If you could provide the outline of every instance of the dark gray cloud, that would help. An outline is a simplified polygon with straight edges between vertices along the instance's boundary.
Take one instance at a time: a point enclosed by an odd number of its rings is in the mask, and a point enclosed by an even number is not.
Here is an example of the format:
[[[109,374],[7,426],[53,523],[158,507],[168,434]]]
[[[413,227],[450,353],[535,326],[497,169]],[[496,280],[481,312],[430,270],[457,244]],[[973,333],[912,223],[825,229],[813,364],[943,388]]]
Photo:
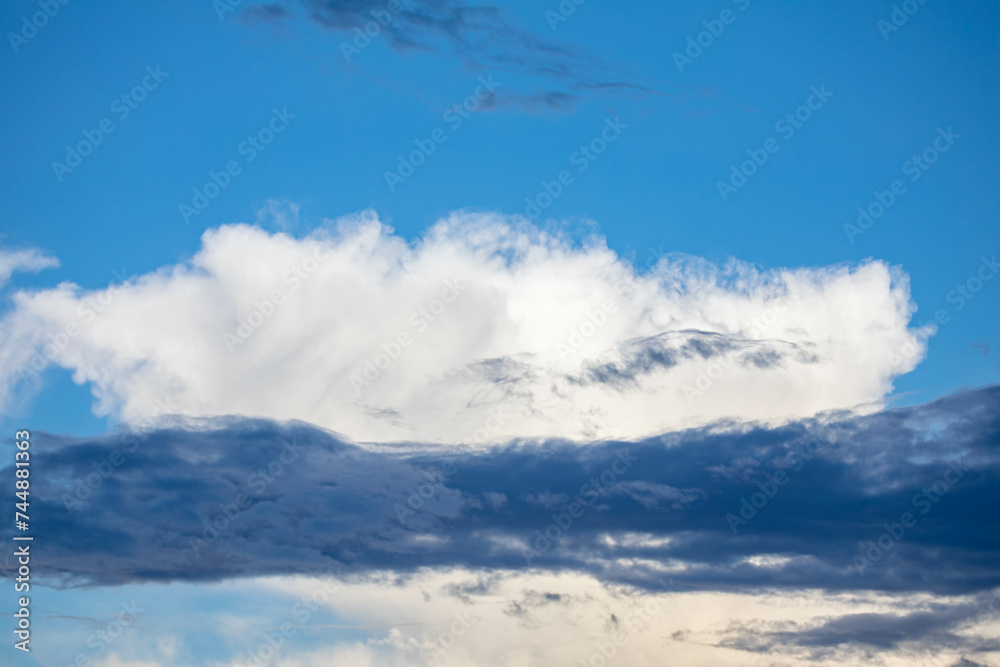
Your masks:
[[[421,567],[459,566],[486,571],[508,568],[583,571],[604,580],[655,589],[666,573],[685,590],[825,589],[972,594],[1000,585],[1000,532],[995,511],[999,489],[1000,387],[956,394],[926,405],[894,409],[867,416],[837,415],[770,428],[746,424],[716,425],[637,442],[598,442],[586,446],[556,441],[521,441],[486,450],[406,444],[363,447],[306,424],[231,418],[138,434],[74,440],[37,433],[33,450],[32,519],[40,549],[32,563],[56,584],[120,584],[139,581],[206,580],[269,574],[320,574],[339,564],[356,573],[385,569],[406,573]],[[955,460],[965,468],[960,477],[921,513],[913,498],[935,487]],[[882,537],[908,511],[916,522],[892,545]],[[618,560],[685,564],[669,574],[649,565],[622,570]],[[884,552],[859,570],[856,561],[882,539]],[[818,644],[848,632],[832,625],[811,635]],[[732,519],[764,501],[734,532]]]
[[[292,16],[285,7],[276,3],[265,3],[250,6],[245,8],[240,15],[242,19],[252,22],[258,20],[266,22],[274,22],[279,20],[292,18]]]
[[[470,3],[462,0],[404,0],[393,4],[399,11],[391,11],[389,0],[289,0],[282,3],[265,3],[248,6],[243,12],[248,18],[273,23],[304,19],[336,34],[338,48],[343,44],[353,45],[356,32],[371,23],[370,40],[384,39],[396,52],[418,51],[438,54],[460,62],[474,72],[488,70],[526,78],[520,90],[508,87],[491,100],[489,108],[516,107],[529,112],[548,111],[569,112],[579,100],[599,94],[639,96],[658,92],[651,87],[629,79],[615,66],[582,50],[551,41],[522,26],[504,10],[494,5]]]
[[[946,648],[951,651],[972,653],[997,650],[997,641],[973,635],[958,633],[966,626],[987,616],[994,621],[999,615],[996,595],[979,595],[974,601],[958,603],[931,603],[926,609],[879,613],[859,613],[826,618],[814,623],[776,622],[734,623],[725,632],[719,646],[745,651],[772,655],[787,654],[810,660],[846,660],[851,657],[865,656],[872,658],[886,651],[906,650],[923,653]],[[973,667],[979,664],[963,658],[957,665],[961,667]]]
[[[684,361],[694,359],[706,360],[720,359],[725,366],[764,368],[780,367],[789,359],[802,364],[817,363],[818,357],[798,344],[776,339],[752,340],[738,336],[695,330],[682,330],[664,333],[631,341],[618,350],[616,359],[589,362],[581,376],[569,379],[579,384],[601,384],[623,389],[637,387],[643,377],[672,368]]]

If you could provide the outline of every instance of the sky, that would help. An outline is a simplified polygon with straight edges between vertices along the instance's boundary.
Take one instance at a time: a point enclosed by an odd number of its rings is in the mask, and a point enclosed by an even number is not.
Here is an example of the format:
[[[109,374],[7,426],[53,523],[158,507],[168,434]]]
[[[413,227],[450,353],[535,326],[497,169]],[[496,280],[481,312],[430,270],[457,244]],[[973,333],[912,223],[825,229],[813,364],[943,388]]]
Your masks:
[[[32,654],[2,646],[3,664],[183,665],[444,664],[656,664],[665,646],[687,664],[1000,664],[996,592],[997,397],[1000,283],[997,182],[1000,8],[995,3],[718,1],[711,3],[417,0],[203,0],[157,5],[15,0],[2,8],[0,124],[0,426],[32,432],[40,554]],[[91,632],[128,619],[132,602],[144,609],[115,642],[88,641]],[[210,522],[229,506],[244,522],[211,538]],[[864,555],[886,530],[893,549],[884,559]],[[13,481],[13,440],[1,476]],[[743,507],[759,491],[766,505]]]

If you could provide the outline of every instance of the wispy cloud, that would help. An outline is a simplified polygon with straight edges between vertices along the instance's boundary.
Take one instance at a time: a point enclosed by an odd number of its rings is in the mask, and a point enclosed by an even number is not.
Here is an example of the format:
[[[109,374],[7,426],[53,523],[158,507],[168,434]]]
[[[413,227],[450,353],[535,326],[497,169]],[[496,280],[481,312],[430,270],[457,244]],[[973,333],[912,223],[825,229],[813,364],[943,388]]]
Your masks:
[[[59,260],[55,257],[47,254],[37,249],[12,250],[0,247],[0,288],[7,283],[14,272],[23,271],[37,273],[45,269],[59,267]]]
[[[337,35],[343,48],[350,49],[357,34],[361,34],[364,44],[373,39],[385,39],[390,47],[400,54],[411,51],[431,53],[457,61],[473,71],[490,70],[525,76],[534,81],[520,92],[504,92],[490,107],[517,107],[528,112],[549,111],[562,112],[571,110],[580,99],[600,94],[635,96],[658,94],[654,87],[624,74],[619,67],[583,50],[554,42],[524,27],[506,11],[495,5],[467,3],[462,0],[350,0],[290,0],[284,3],[267,3],[248,6],[243,13],[256,20],[279,24],[303,18]],[[375,27],[364,32],[368,24]]]

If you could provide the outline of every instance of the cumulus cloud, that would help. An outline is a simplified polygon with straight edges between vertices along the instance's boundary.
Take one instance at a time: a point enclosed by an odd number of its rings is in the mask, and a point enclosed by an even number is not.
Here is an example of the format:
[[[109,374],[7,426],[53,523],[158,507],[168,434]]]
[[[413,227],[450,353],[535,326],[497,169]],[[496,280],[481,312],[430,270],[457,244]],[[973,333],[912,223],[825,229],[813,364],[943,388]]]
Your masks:
[[[437,223],[421,239],[406,242],[368,212],[329,222],[302,239],[239,224],[206,231],[201,250],[191,259],[98,291],[85,291],[71,284],[15,295],[15,307],[0,324],[5,353],[0,360],[0,399],[7,401],[12,385],[52,363],[71,370],[79,383],[89,383],[96,397],[95,411],[135,423],[169,411],[191,416],[238,414],[277,419],[301,419],[363,441],[423,440],[450,443],[496,441],[511,437],[636,438],[724,418],[786,420],[832,409],[880,405],[897,375],[911,370],[924,354],[927,332],[907,328],[913,311],[906,274],[877,260],[851,266],[762,270],[734,260],[720,267],[692,257],[666,256],[649,272],[639,272],[596,237],[580,244],[501,215],[457,213]]]
[[[586,447],[558,440],[475,449],[394,445],[362,447],[305,424],[232,419],[78,441],[36,434],[32,451],[45,462],[46,475],[32,480],[33,527],[46,546],[32,562],[56,583],[117,585],[144,581],[207,580],[294,573],[317,576],[336,566],[359,573],[457,567],[474,570],[575,571],[609,582],[652,590],[668,577],[687,590],[864,590],[969,594],[1000,585],[996,557],[1000,535],[989,529],[1000,467],[1000,387],[950,396],[931,404],[862,416],[830,416],[775,428],[715,425],[631,443],[594,443]],[[744,479],[716,472],[749,455],[759,462]],[[2,502],[12,514],[13,497]]]

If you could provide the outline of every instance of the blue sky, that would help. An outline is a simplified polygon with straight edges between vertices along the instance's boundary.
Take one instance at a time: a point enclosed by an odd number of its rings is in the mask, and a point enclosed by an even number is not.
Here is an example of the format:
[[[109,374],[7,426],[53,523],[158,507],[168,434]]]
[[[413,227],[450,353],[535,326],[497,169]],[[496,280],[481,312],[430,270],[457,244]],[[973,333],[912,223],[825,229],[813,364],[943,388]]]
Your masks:
[[[689,5],[638,3],[626,12],[590,1],[552,31],[540,4],[516,3],[504,7],[516,26],[594,57],[656,93],[594,96],[561,110],[503,108],[473,115],[454,131],[441,118],[446,109],[475,91],[478,76],[490,74],[503,86],[530,91],[538,82],[519,72],[472,68],[442,54],[394,52],[380,34],[348,66],[338,46],[350,33],[329,33],[302,19],[271,26],[233,11],[220,20],[210,2],[152,8],[132,3],[68,4],[26,44],[0,62],[6,83],[3,140],[9,158],[2,165],[5,244],[42,247],[60,258],[61,268],[16,278],[15,285],[42,286],[69,279],[86,288],[104,287],[118,270],[137,275],[191,256],[204,229],[236,221],[252,222],[268,197],[301,202],[302,228],[324,217],[372,207],[404,237],[417,237],[440,215],[465,207],[515,213],[566,167],[574,150],[594,137],[611,114],[625,118],[630,128],[544,213],[572,229],[596,229],[614,250],[643,267],[659,252],[687,253],[719,261],[733,256],[765,267],[823,265],[874,257],[901,266],[911,276],[918,317],[944,306],[947,292],[974,273],[981,257],[997,251],[997,111],[996,6],[928,3],[886,41],[876,24],[892,12],[880,3],[810,3]],[[956,387],[994,382],[997,363],[971,345],[997,346],[997,291],[992,284],[934,338],[926,361],[896,382],[906,401],[930,399]],[[297,117],[203,212],[186,225],[177,207],[237,154],[238,144],[266,124],[274,107],[286,108]],[[849,242],[843,228],[901,173],[903,163],[932,144],[938,128],[951,127],[962,137],[869,231]],[[834,95],[730,200],[723,203],[715,184],[775,132],[774,123],[805,102],[813,85],[825,85]],[[56,377],[54,387],[27,415],[56,421],[65,432],[88,427],[86,392]],[[437,127],[448,128],[448,141],[393,193],[383,175]],[[116,129],[81,166],[58,181],[50,164],[106,117]],[[678,73],[671,56],[727,8],[736,18],[702,55]],[[122,121],[110,108],[114,100],[141,83],[148,65],[170,74]],[[26,2],[7,5],[5,23],[14,27],[35,5]]]
[[[542,645],[532,626],[577,636],[555,609],[579,610],[588,637],[603,636],[613,586],[632,586],[631,600],[655,595],[653,569],[616,570],[621,557],[672,563],[694,621],[662,620],[684,659],[731,665],[755,652],[783,651],[803,664],[885,650],[899,665],[955,635],[996,586],[994,522],[983,510],[995,495],[1000,319],[998,164],[1000,149],[1000,7],[995,3],[716,0],[711,3],[417,0],[194,1],[161,5],[15,0],[2,8],[0,124],[0,426],[34,431],[54,473],[40,482],[51,554],[38,562],[72,590],[42,589],[38,609],[64,625],[40,625],[41,664],[67,660],[123,599],[163,600],[103,665],[231,664],[339,559],[353,572],[342,599],[316,614],[336,637],[304,629],[287,664],[361,664],[411,664],[413,646],[436,646],[414,619],[440,624],[469,605],[526,646]],[[508,547],[547,523],[580,478],[599,475],[617,443],[641,443],[642,472],[601,492],[604,500],[532,570]],[[186,541],[284,440],[313,442],[310,462],[256,497],[243,526],[224,535],[209,559],[190,558]],[[979,456],[963,485],[879,568],[859,579],[850,560],[949,460]],[[741,539],[720,518],[756,488],[806,435],[834,443]],[[80,514],[56,500],[124,443],[120,430],[140,439]],[[389,503],[453,460],[460,472],[436,483],[435,500],[410,527],[398,524]],[[805,606],[816,625],[792,640],[775,624],[753,639],[770,595]],[[81,334],[52,357],[37,382],[14,379],[51,336],[82,323]],[[962,648],[996,659],[996,638]],[[372,37],[359,40],[373,10],[386,19]],[[658,650],[644,639],[629,645],[633,661]],[[59,9],[35,31],[23,25],[46,7]],[[492,640],[472,630],[468,661]],[[580,658],[553,649],[531,664]],[[91,321],[81,311],[105,297],[109,306]],[[167,633],[193,607],[200,616]],[[363,443],[406,443],[369,452]],[[874,218],[858,228],[859,207]]]

